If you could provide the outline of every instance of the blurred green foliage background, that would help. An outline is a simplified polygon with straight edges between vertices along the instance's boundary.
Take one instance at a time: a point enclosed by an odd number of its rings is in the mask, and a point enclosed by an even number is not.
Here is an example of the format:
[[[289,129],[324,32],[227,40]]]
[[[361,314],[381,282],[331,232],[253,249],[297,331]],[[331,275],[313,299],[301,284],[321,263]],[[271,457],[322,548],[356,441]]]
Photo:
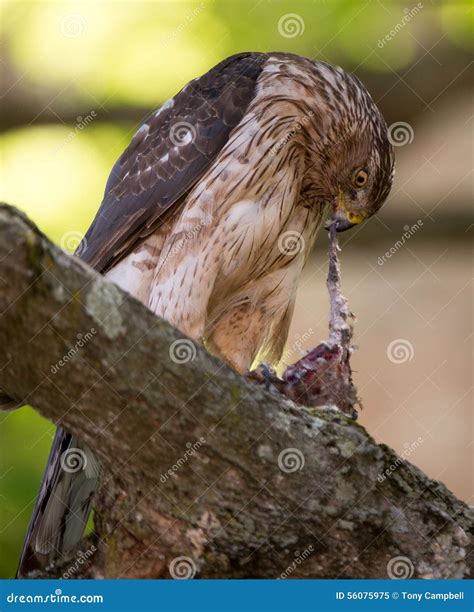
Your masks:
[[[468,76],[464,71],[472,35],[473,13],[470,2],[448,1],[418,3],[340,0],[224,0],[194,2],[158,1],[152,2],[1,2],[1,32],[0,199],[23,209],[55,242],[72,251],[91,221],[101,199],[108,173],[143,118],[194,78],[228,55],[244,50],[289,51],[338,64],[358,74],[373,94],[389,122],[403,119],[416,127],[431,117],[428,107],[451,97],[454,109],[465,99]],[[1,416],[0,427],[0,577],[12,576],[55,428],[28,408]],[[419,198],[415,207],[406,188],[397,194],[398,207],[388,207],[383,219],[387,227],[400,227],[402,217],[418,219],[426,204]],[[457,181],[454,168],[442,166],[450,177],[443,193],[451,192],[450,202],[462,229],[468,206],[463,194],[451,189]],[[427,230],[425,240],[437,241],[439,232],[459,231],[444,207],[439,210],[441,222]],[[449,110],[436,106],[437,118],[450,133]],[[429,200],[439,188],[427,179],[420,190]],[[368,231],[360,243],[362,248],[379,239],[376,231]],[[418,10],[408,20],[406,11],[418,6]],[[405,436],[390,442],[402,446]]]

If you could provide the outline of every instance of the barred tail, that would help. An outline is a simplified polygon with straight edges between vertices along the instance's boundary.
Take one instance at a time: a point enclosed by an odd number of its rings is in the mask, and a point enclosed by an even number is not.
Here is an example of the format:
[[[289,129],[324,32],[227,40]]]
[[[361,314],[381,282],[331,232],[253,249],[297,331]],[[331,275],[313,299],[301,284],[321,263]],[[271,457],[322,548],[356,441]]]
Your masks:
[[[51,449],[43,478],[24,544],[16,577],[23,577],[33,570],[44,568],[72,549],[81,539],[90,513],[92,500],[98,482],[100,466],[92,451],[75,436],[62,429],[58,427]]]

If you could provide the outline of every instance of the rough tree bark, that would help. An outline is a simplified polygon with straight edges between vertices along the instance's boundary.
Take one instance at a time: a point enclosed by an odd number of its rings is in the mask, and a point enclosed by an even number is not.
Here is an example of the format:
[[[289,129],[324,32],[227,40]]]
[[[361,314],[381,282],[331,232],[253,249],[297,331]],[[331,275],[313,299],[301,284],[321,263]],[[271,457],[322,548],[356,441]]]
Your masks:
[[[74,567],[73,577],[166,577],[170,576],[239,577],[386,578],[396,576],[435,578],[468,577],[472,511],[441,484],[433,481],[386,446],[376,444],[363,427],[333,409],[306,409],[252,385],[95,272],[48,241],[33,224],[12,207],[0,206],[0,347],[0,388],[20,403],[31,403],[41,414],[81,436],[99,456],[103,465],[102,486],[96,502],[95,534],[81,544],[80,550],[49,573],[60,576]],[[77,563],[92,546],[97,551],[84,563]]]

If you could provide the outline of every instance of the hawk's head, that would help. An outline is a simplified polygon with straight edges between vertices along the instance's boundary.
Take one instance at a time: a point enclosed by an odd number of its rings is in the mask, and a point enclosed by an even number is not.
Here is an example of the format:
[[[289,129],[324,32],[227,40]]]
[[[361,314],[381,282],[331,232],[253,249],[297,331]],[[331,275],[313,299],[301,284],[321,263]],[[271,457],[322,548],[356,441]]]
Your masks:
[[[332,197],[334,205],[334,215],[337,231],[344,231],[364,221],[378,211],[386,199],[392,186],[394,166],[393,150],[388,138],[387,126],[377,109],[371,120],[366,122],[362,121],[357,129],[351,134],[343,138],[338,155],[333,159],[332,168]]]
[[[356,77],[322,62],[313,62],[316,88],[316,99],[325,112],[317,114],[323,121],[321,132],[324,136],[315,151],[319,159],[319,177],[324,176],[324,197],[333,204],[337,230],[344,231],[362,222],[379,210],[389,193],[392,185],[394,170],[393,148],[389,140],[387,126],[379,110],[361,81]]]

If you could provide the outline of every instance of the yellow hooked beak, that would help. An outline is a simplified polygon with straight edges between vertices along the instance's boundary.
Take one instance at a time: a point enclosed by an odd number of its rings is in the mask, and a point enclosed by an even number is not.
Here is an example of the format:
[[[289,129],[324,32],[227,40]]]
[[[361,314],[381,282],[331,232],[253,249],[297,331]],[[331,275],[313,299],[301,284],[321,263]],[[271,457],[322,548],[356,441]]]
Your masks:
[[[345,231],[359,224],[367,218],[368,214],[360,211],[356,213],[347,209],[345,194],[341,191],[339,191],[337,202],[336,210],[332,218],[336,221],[336,228],[338,232]]]

